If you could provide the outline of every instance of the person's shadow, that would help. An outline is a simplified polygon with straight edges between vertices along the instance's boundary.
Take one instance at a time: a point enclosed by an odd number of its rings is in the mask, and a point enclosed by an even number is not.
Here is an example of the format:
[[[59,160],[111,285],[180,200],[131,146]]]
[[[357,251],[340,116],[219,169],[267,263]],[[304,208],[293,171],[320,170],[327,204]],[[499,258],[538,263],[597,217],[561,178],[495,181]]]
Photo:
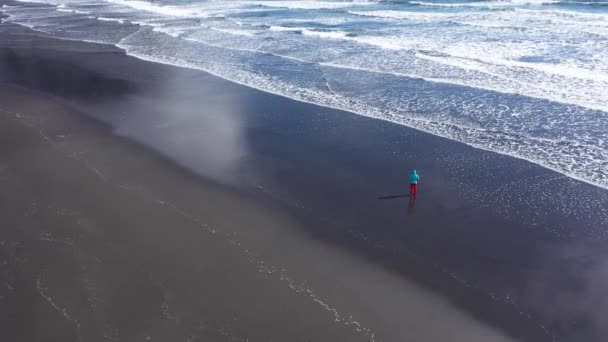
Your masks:
[[[416,200],[416,196],[411,196],[408,194],[399,194],[395,195],[392,195],[377,197],[378,200],[388,200],[393,199],[408,198],[409,196],[408,209],[407,211],[409,216],[415,213]]]
[[[392,195],[377,197],[378,200],[386,200],[391,199],[406,198],[411,196],[408,194],[399,194],[397,195]]]

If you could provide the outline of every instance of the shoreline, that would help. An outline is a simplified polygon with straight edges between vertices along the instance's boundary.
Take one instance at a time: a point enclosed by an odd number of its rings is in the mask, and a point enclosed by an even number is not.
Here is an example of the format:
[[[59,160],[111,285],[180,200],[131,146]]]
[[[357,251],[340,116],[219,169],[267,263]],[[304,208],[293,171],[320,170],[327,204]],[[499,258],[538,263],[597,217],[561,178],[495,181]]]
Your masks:
[[[182,63],[169,60],[164,62],[161,58],[157,58],[127,51],[128,47],[119,43],[115,44],[92,40],[83,40],[61,37],[57,37],[44,33],[48,37],[54,39],[101,45],[121,50],[127,55],[146,62],[155,63],[167,66],[186,69],[198,72],[203,72],[236,84],[269,94],[284,97],[291,100],[326,108],[345,112],[392,123],[403,126],[478,149],[511,157],[529,162],[581,182],[603,189],[608,191],[608,184],[601,177],[595,179],[585,177],[584,169],[580,169],[578,174],[569,171],[577,166],[562,167],[560,162],[537,160],[534,153],[527,151],[521,155],[506,148],[494,148],[470,141],[465,138],[470,134],[477,129],[473,127],[470,133],[460,133],[472,127],[462,126],[455,122],[447,123],[443,130],[448,133],[447,126],[454,126],[454,134],[444,134],[439,130],[433,130],[433,126],[442,125],[442,123],[415,116],[396,119],[382,116],[383,110],[373,107],[369,107],[370,114],[365,114],[363,109],[356,109],[363,104],[358,104],[348,107],[346,102],[355,103],[351,101],[336,100],[343,106],[329,103],[316,102],[278,91],[266,89],[261,86],[247,83],[208,68],[201,67],[187,62]],[[530,96],[514,92],[501,93],[500,91],[482,87],[478,88],[464,84],[438,81],[421,77],[402,75],[412,79],[441,84],[450,87],[454,86],[474,91],[482,90],[495,94],[503,94],[515,96],[519,98],[515,103],[525,99],[532,99],[543,102],[552,103],[558,103],[564,106],[580,107],[590,111],[596,111],[601,114],[601,107],[587,107],[572,103],[562,102],[558,99],[549,100],[541,97]],[[520,135],[510,131],[494,130],[487,128],[479,131],[488,131],[505,139],[509,139],[515,136],[517,140],[532,139],[538,144],[537,149],[541,143],[556,140],[551,138],[528,136],[524,134]],[[545,155],[560,155],[559,151],[550,151],[543,151]],[[138,28],[135,32],[144,26],[126,21],[130,26]],[[335,66],[328,63],[328,66],[353,70],[360,70],[344,66]],[[428,122],[435,123],[428,126],[417,124],[415,122]],[[269,52],[264,54],[275,55],[282,58],[293,59],[287,56],[277,55]],[[592,165],[592,169],[602,169],[602,164]],[[6,3],[20,3],[13,0],[2,0]],[[567,144],[567,141],[560,139],[558,145]],[[366,70],[367,72],[385,74],[380,71]],[[118,20],[121,25],[126,22]],[[31,29],[26,24],[24,28]],[[215,47],[211,43],[208,47]],[[294,60],[305,62],[296,58]]]
[[[432,169],[441,167],[441,163],[431,157],[420,157],[427,154],[443,157],[451,164],[450,159],[459,156],[453,160],[458,168],[477,170],[484,175],[492,175],[493,179],[481,180],[481,187],[488,187],[491,191],[500,191],[504,181],[523,175],[531,179],[524,182],[532,182],[534,177],[550,182],[556,176],[549,171],[541,171],[539,166],[531,166],[524,163],[511,160],[507,157],[490,155],[484,151],[473,151],[473,147],[453,146],[455,142],[446,138],[430,137],[420,132],[391,123],[379,122],[375,119],[361,117],[357,114],[334,110],[303,103],[298,104],[282,97],[279,99],[267,94],[262,94],[249,88],[244,90],[235,85],[227,85],[230,81],[218,81],[208,76],[200,76],[198,72],[188,70],[172,71],[172,67],[164,65],[147,65],[137,59],[137,62],[126,60],[133,57],[117,55],[100,64],[112,64],[111,60],[119,64],[124,60],[127,65],[143,69],[143,74],[158,74],[158,69],[165,70],[159,74],[179,74],[175,85],[187,79],[198,86],[203,82],[211,82],[210,88],[217,87],[222,89],[222,93],[237,92],[231,100],[246,97],[253,110],[244,111],[236,116],[247,118],[253,117],[255,120],[246,121],[242,126],[246,133],[245,138],[249,148],[242,154],[237,154],[238,163],[244,164],[241,158],[245,159],[245,177],[241,173],[243,169],[241,164],[235,174],[246,182],[229,185],[255,198],[283,207],[302,222],[306,222],[306,234],[312,236],[314,240],[329,242],[356,254],[362,248],[367,251],[363,255],[377,254],[372,260],[385,260],[379,264],[386,266],[394,264],[391,268],[400,270],[404,275],[409,276],[418,272],[411,269],[411,264],[415,264],[416,252],[423,256],[421,264],[437,262],[445,263],[469,247],[479,248],[484,239],[489,239],[490,245],[477,251],[484,258],[494,259],[491,263],[508,268],[517,265],[506,261],[512,256],[513,251],[502,247],[493,252],[489,252],[503,243],[517,247],[522,242],[517,240],[522,238],[521,233],[525,237],[534,237],[538,241],[545,240],[545,244],[550,248],[559,243],[548,243],[546,232],[527,233],[529,226],[518,223],[518,219],[510,222],[504,212],[501,216],[500,205],[505,203],[522,207],[517,198],[507,198],[489,205],[480,211],[480,207],[485,197],[479,197],[478,190],[473,189],[471,184],[466,182],[466,178],[454,178],[454,174],[440,172]],[[437,203],[432,205],[419,199],[418,207],[413,215],[402,216],[398,209],[403,203],[399,202],[380,204],[377,198],[387,194],[382,192],[400,192],[392,190],[404,176],[400,175],[410,163],[401,155],[391,162],[383,151],[381,156],[373,153],[380,147],[401,150],[400,146],[407,146],[403,150],[407,151],[411,148],[416,157],[407,160],[418,159],[425,167],[429,176],[424,184],[422,195]],[[150,99],[146,89],[150,83],[160,83],[136,76],[117,76],[108,72],[106,66],[99,66],[101,60],[84,62],[85,67],[78,71],[86,74],[88,69],[98,69],[98,73],[112,79],[126,78],[129,83],[137,84],[134,91],[127,96],[144,97],[145,101],[135,103],[151,107],[151,104],[165,102],[176,104],[189,99],[186,89],[178,88],[186,93],[184,97],[180,94],[171,94],[172,97],[156,102]],[[120,126],[120,121],[106,118],[106,122],[118,134],[162,153],[169,154],[172,150],[165,145],[150,146],[150,135],[133,135],[132,127]],[[467,257],[456,260],[447,268],[451,273],[453,269],[460,269],[459,273],[472,273],[463,279],[468,280],[476,272],[480,272],[475,278],[490,270],[489,265],[475,265],[480,268],[463,267],[462,263],[475,261]],[[468,295],[463,294],[469,286],[465,283],[459,283],[464,289],[451,289],[455,294],[447,297],[452,301],[464,306],[472,304],[467,302],[471,299],[480,301],[481,299],[477,290]],[[499,234],[499,239],[490,239],[489,235],[482,234],[480,241],[468,240],[476,237],[488,223],[498,224],[498,228],[505,227],[516,228],[513,236],[495,229],[492,234]],[[551,238],[567,246],[570,238],[565,234],[575,226],[566,220],[561,230],[557,230],[558,235]],[[445,278],[449,278],[449,273],[443,273],[439,269],[422,271],[429,278],[435,277],[439,279],[432,281],[436,291],[437,283],[445,282]],[[80,102],[77,106],[79,109],[99,111],[93,116],[109,112],[107,111],[113,107],[108,105],[98,106]],[[561,208],[547,208],[550,204],[545,204],[543,216],[539,222],[533,222],[542,227],[552,223],[549,217]],[[78,65],[78,56],[70,56],[66,53],[57,52],[50,60],[65,60],[67,65]],[[599,191],[580,185],[574,181],[565,181],[567,186],[582,192],[600,196]],[[495,168],[476,164],[494,162],[512,167],[501,174],[495,175]],[[202,174],[213,181],[213,176],[205,175],[206,169],[196,170],[199,164],[190,165],[178,162],[181,166],[188,168],[195,173]],[[536,255],[531,249],[534,244],[524,243],[521,257]],[[461,236],[448,233],[446,237],[441,236],[447,232],[441,230],[447,225],[465,235]],[[395,231],[402,221],[411,226],[406,234]],[[456,201],[450,199],[452,190],[458,190],[466,195]],[[295,116],[288,118],[280,115],[282,108],[288,108]],[[504,320],[505,312],[497,313],[501,325],[510,325]],[[447,179],[463,182],[460,188],[446,182]],[[397,239],[398,245],[392,246],[374,247],[379,244],[391,244],[392,239]],[[328,175],[321,170],[339,170],[340,175]],[[373,179],[379,183],[370,189],[366,179]],[[119,103],[115,108],[128,108],[133,111],[138,107],[128,106]],[[458,277],[444,287],[449,288],[459,284]],[[417,140],[421,140],[428,145],[423,148],[415,146]],[[47,53],[42,49],[28,57],[35,57],[39,53],[42,57]],[[398,264],[403,257],[408,258],[407,267]],[[502,272],[494,271],[488,275],[499,278]],[[485,316],[477,309],[468,308],[478,316]],[[334,127],[347,128],[342,132],[334,132]],[[507,253],[498,257],[492,254],[497,251]],[[437,214],[448,215],[446,219],[436,218]],[[338,226],[350,226],[351,233]],[[510,329],[517,335],[516,328],[519,322]],[[605,223],[600,216],[600,231]],[[115,95],[109,94],[108,101],[113,101]],[[28,61],[23,54],[17,60]],[[384,175],[385,179],[374,177],[369,175]],[[547,190],[543,188],[532,187],[534,191]],[[225,100],[215,108],[225,107]],[[203,159],[212,160],[213,156],[203,156]],[[187,105],[185,111],[192,110],[192,105]],[[265,181],[260,191],[259,180]],[[407,245],[413,237],[415,245]],[[395,249],[398,253],[393,255],[390,248]],[[204,92],[213,93],[206,86]],[[492,310],[480,302],[479,306]],[[502,306],[494,303],[494,310]],[[524,216],[532,213],[522,210]],[[544,262],[550,265],[549,261],[541,260],[541,266]],[[481,288],[496,286],[485,284]],[[381,169],[395,170],[387,173]],[[526,197],[533,202],[536,197]],[[473,230],[469,227],[472,223],[476,226]],[[415,280],[424,283],[424,278]],[[546,199],[543,194],[538,200]],[[78,90],[74,95],[78,99]],[[266,111],[275,111],[268,115]],[[480,216],[471,221],[471,217]],[[527,208],[524,200],[523,209]],[[330,221],[323,221],[327,216]],[[310,168],[311,163],[317,167]],[[526,336],[518,336],[525,340]],[[509,174],[515,170],[515,175]],[[478,283],[478,280],[468,285]],[[75,42],[75,46],[82,46]],[[187,120],[194,120],[191,116]],[[355,217],[348,217],[355,213]],[[372,226],[378,230],[371,230]],[[452,247],[442,250],[446,246]],[[398,141],[397,145],[392,141]],[[432,246],[438,244],[437,248]],[[451,246],[455,242],[456,246]],[[422,270],[422,266],[417,267]]]
[[[541,163],[528,158],[510,153],[493,150],[445,136],[423,128],[409,125],[401,121],[396,121],[381,117],[361,113],[354,110],[345,109],[330,105],[300,99],[276,92],[256,87],[239,81],[224,77],[214,72],[193,66],[184,66],[160,61],[133,54],[129,54],[125,49],[118,47],[128,56],[133,57],[139,60],[156,64],[197,71],[207,73],[221,79],[268,94],[283,97],[290,100],[351,114],[358,115],[368,118],[402,126],[457,143],[463,144],[473,148],[492,153],[494,153],[522,160],[563,175],[574,180],[582,182],[599,188],[603,190],[608,190],[608,186],[593,182],[572,174],[568,174],[564,171],[558,169]],[[116,45],[87,41],[84,41],[88,43],[105,45],[117,47]],[[454,84],[466,88],[472,88],[465,85]],[[425,79],[421,78],[421,80],[432,82],[434,80]],[[526,96],[514,92],[512,95]],[[563,104],[569,104],[564,102]]]
[[[139,60],[156,64],[202,72],[209,74],[221,79],[268,94],[282,97],[290,100],[324,108],[361,116],[368,118],[402,126],[457,143],[463,144],[476,149],[522,160],[560,174],[572,179],[578,181],[597,187],[603,190],[608,190],[608,185],[603,185],[583,178],[575,175],[569,174],[564,171],[541,163],[532,159],[510,153],[493,150],[455,139],[426,129],[408,124],[402,121],[398,121],[369,114],[364,114],[355,110],[341,108],[327,104],[318,103],[283,94],[244,83],[237,80],[228,78],[209,70],[194,66],[173,64],[155,59],[128,53],[124,48],[115,45],[89,41],[84,41],[88,43],[106,45],[116,47],[122,50],[126,56],[134,57]],[[449,85],[457,85],[465,88],[478,89],[466,85],[454,83]],[[418,78],[422,81],[435,82],[431,79]],[[526,95],[515,93],[510,94],[526,97]],[[563,105],[572,105],[563,101]],[[594,110],[600,110],[597,108],[588,108]],[[542,98],[535,98],[541,100],[546,100]],[[412,76],[407,76],[416,79],[417,78]],[[494,91],[490,89],[483,90]],[[58,39],[63,39],[61,38],[52,37]],[[381,71],[377,73],[383,74]]]

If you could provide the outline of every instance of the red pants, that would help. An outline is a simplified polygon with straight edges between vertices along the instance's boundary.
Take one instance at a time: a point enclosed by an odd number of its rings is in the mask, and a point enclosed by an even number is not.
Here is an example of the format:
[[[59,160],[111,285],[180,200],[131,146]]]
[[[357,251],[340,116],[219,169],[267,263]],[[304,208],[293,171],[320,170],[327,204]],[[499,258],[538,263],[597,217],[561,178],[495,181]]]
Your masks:
[[[410,186],[410,195],[411,195],[415,196],[417,193],[418,188],[418,184],[416,183],[411,183]]]

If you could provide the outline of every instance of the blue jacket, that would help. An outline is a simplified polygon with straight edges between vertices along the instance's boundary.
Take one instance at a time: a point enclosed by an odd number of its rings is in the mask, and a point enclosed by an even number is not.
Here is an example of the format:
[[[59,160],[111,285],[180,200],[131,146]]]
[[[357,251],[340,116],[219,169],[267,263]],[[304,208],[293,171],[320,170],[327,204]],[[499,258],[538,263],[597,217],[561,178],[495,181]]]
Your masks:
[[[417,174],[416,170],[413,170],[410,176],[410,183],[415,184],[417,183],[419,179],[419,175]]]

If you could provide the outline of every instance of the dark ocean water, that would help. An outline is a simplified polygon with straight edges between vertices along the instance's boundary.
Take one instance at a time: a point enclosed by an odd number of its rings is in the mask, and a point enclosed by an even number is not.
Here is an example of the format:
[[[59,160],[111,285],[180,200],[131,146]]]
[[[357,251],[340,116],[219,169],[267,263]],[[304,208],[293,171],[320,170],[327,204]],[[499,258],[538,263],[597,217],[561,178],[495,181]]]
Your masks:
[[[396,122],[485,149],[526,159],[578,179],[606,188],[608,184],[608,23],[608,1],[513,0],[497,1],[306,1],[226,1],[36,0],[2,8],[9,21],[64,38],[113,44],[142,59],[200,69],[239,83],[295,99],[348,110],[365,115]]]

